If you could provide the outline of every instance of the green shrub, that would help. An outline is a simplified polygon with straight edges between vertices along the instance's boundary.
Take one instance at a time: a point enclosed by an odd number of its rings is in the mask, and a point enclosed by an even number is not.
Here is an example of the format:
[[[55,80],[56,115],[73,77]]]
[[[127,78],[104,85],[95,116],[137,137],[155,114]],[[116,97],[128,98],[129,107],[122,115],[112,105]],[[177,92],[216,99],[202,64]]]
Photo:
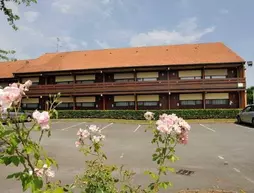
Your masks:
[[[79,118],[98,118],[117,119],[138,120],[144,120],[144,116],[145,110],[106,110],[105,111],[101,110],[62,110],[58,111],[58,118],[63,119],[74,118],[72,119]],[[173,113],[180,117],[181,117],[185,119],[226,119],[235,118],[236,116],[240,111],[240,109],[183,109],[179,110],[151,110],[151,112],[155,113],[155,118],[157,119],[159,115],[164,113],[168,114],[172,114]]]

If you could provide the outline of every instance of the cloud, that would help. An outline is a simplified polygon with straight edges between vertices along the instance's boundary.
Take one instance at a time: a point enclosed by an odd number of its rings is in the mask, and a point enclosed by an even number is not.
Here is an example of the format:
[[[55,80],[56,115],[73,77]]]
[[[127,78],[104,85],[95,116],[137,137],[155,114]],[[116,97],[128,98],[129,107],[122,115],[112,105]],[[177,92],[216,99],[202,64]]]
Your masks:
[[[130,41],[130,45],[133,46],[144,46],[153,45],[170,44],[191,43],[195,42],[199,40],[205,35],[214,31],[215,27],[214,26],[201,29],[198,28],[197,20],[198,19],[194,17],[183,21],[177,26],[175,30],[154,30],[147,32],[137,34],[131,37]]]
[[[83,42],[82,40],[81,45],[86,48],[88,45],[88,43],[84,41]]]
[[[229,12],[229,10],[225,9],[221,9],[220,11],[219,9],[220,14],[228,14]]]
[[[107,42],[98,40],[95,40],[96,44],[102,48],[105,49],[110,48],[110,47]]]
[[[107,17],[111,15],[112,9],[110,6],[107,6],[112,3],[111,0],[65,0],[53,0],[52,4],[52,7],[64,14],[81,15],[90,15],[91,17],[91,14],[101,16]]]
[[[26,11],[28,12],[24,12],[24,16],[26,20],[30,23],[32,23],[37,20],[38,16],[39,16],[39,12],[31,11]]]

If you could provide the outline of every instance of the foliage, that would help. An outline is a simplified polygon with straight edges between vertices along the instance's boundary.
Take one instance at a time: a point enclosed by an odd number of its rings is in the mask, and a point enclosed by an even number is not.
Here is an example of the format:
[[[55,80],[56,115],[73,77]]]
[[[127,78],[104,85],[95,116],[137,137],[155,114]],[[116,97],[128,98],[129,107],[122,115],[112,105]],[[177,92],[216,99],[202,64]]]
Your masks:
[[[50,121],[51,117],[58,117],[58,113],[55,108],[61,103],[59,100],[60,94],[50,96],[50,100],[47,103],[47,110],[42,112],[35,110],[32,115],[33,119],[31,128],[28,128],[24,123],[26,116],[19,116],[16,114],[14,118],[9,119],[9,110],[13,109],[18,113],[22,98],[26,97],[25,93],[33,83],[29,80],[24,84],[12,84],[0,90],[1,117],[5,117],[6,125],[0,124],[0,140],[4,142],[5,148],[0,154],[0,164],[16,166],[22,166],[21,171],[8,175],[6,179],[15,179],[21,182],[23,191],[29,190],[33,193],[59,193],[76,191],[88,193],[158,193],[162,188],[165,189],[172,185],[171,182],[162,180],[162,176],[174,171],[169,163],[178,160],[175,154],[175,148],[177,144],[187,144],[190,127],[184,119],[178,117],[174,114],[171,115],[165,114],[160,115],[154,126],[153,121],[155,118],[154,113],[150,112],[143,113],[143,117],[150,123],[148,130],[153,133],[153,138],[150,143],[157,145],[151,159],[157,166],[156,172],[146,171],[145,174],[150,176],[151,180],[149,184],[142,186],[132,182],[135,173],[130,170],[126,170],[123,165],[119,167],[115,165],[110,165],[106,164],[107,157],[102,149],[105,138],[100,128],[95,125],[90,125],[83,129],[79,129],[77,133],[78,139],[75,144],[86,157],[86,166],[83,173],[77,176],[72,184],[63,185],[58,181],[51,180],[55,177],[55,172],[53,168],[58,168],[57,161],[49,157],[43,148],[40,143],[45,134],[49,137],[51,136]],[[39,132],[39,141],[31,139],[31,132]]]
[[[6,5],[7,1],[9,3],[11,2],[17,4],[15,5],[26,4],[24,5],[28,6],[32,3],[37,3],[37,0],[0,0],[0,11],[2,11],[7,18],[9,25],[11,25],[14,30],[18,30],[18,28],[15,23],[16,21],[20,19],[20,18],[17,14],[13,13],[12,9],[8,8],[7,3]],[[12,61],[17,59],[9,58],[9,55],[11,55],[15,53],[15,51],[13,50],[8,50],[10,51],[0,49],[0,62],[1,60],[5,60],[7,61],[11,60]]]
[[[249,104],[253,104],[253,98],[254,86],[253,86],[247,89],[247,103]]]
[[[59,110],[58,113],[59,118],[63,119],[68,118],[100,118],[121,119],[136,120],[140,120],[144,119],[144,116],[143,116],[146,111],[142,110],[108,110],[104,111],[100,110],[74,110],[76,111],[70,110]],[[241,109],[181,109],[179,110],[154,110],[150,111],[155,114],[155,118],[158,119],[159,115],[164,113],[169,114],[176,114],[176,115],[185,119],[216,119],[235,118],[238,113],[239,113]]]

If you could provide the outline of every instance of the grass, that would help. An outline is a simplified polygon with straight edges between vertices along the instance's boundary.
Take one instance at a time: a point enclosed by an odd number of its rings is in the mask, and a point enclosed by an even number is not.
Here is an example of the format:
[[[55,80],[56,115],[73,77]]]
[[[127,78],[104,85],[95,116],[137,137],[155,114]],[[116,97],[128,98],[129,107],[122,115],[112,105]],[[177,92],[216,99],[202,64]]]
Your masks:
[[[87,122],[95,122],[101,123],[99,122],[104,122],[109,123],[107,122],[113,123],[130,124],[147,124],[149,123],[145,120],[134,120],[116,119],[105,119],[89,118],[85,118],[83,119],[58,119],[53,121],[57,121],[76,121],[82,121],[80,120]],[[189,123],[233,123],[237,120],[233,119],[188,119],[190,120],[185,120]]]

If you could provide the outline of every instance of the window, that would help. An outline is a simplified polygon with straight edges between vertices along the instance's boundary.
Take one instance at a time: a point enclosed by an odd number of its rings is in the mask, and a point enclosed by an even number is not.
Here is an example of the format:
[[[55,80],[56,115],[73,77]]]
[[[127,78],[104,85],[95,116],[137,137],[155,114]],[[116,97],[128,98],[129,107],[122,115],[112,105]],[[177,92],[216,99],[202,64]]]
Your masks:
[[[138,102],[138,106],[158,106],[158,102],[157,101],[155,102],[151,101],[153,102],[150,101],[146,101],[148,102]]]
[[[179,79],[184,80],[190,80],[197,79],[201,79],[201,76],[197,76],[193,77],[182,77]]]
[[[61,82],[56,82],[56,84],[73,84],[75,82],[71,81],[65,81]]]
[[[95,103],[93,102],[79,102],[75,104],[77,105],[75,106],[80,107],[89,107],[94,108],[95,107]]]
[[[137,81],[157,81],[157,78],[137,78]]]
[[[196,105],[201,105],[202,103],[202,101],[200,100],[181,100],[180,103],[182,106],[193,105],[193,106]]]
[[[133,79],[115,79],[115,82],[133,82],[135,80]]]
[[[226,78],[226,75],[214,75],[210,76],[205,76],[205,79],[222,79]]]
[[[22,104],[22,108],[31,109],[37,109],[39,105],[36,103],[27,103],[25,104],[26,103]]]
[[[115,106],[118,107],[123,107],[134,106],[134,102],[115,102]]]
[[[206,104],[211,105],[228,105],[229,101],[228,99],[208,99],[210,100],[206,100]]]
[[[79,80],[75,82],[78,84],[90,84],[96,82],[93,80]]]
[[[66,109],[72,109],[73,107],[73,103],[62,103],[58,105],[57,108],[58,108],[61,109],[59,108]]]

